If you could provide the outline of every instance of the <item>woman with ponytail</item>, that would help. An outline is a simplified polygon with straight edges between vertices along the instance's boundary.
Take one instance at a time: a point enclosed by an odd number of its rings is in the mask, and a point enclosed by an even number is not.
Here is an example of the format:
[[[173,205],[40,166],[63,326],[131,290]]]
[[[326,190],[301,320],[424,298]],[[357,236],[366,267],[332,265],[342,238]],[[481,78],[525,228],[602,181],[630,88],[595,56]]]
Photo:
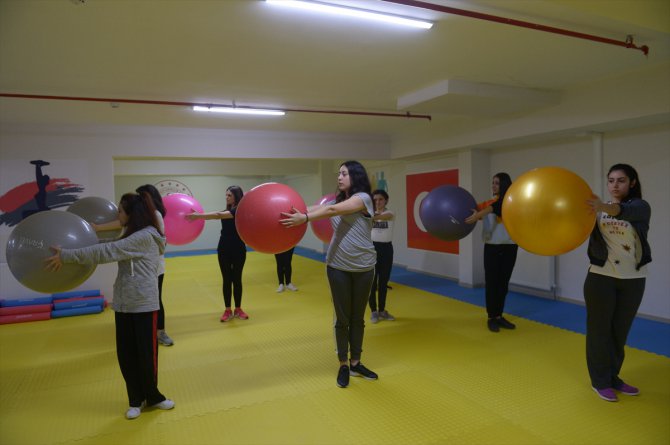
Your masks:
[[[478,209],[473,209],[473,214],[464,220],[467,224],[473,224],[483,218],[484,259],[486,308],[488,317],[487,326],[491,332],[499,332],[500,328],[507,329],[515,329],[516,325],[505,318],[503,314],[506,298],[509,288],[509,284],[517,258],[518,246],[511,238],[506,229],[502,209],[502,205],[505,194],[512,184],[512,180],[509,174],[504,172],[500,172],[492,177],[492,188],[493,198],[485,202],[478,204]]]

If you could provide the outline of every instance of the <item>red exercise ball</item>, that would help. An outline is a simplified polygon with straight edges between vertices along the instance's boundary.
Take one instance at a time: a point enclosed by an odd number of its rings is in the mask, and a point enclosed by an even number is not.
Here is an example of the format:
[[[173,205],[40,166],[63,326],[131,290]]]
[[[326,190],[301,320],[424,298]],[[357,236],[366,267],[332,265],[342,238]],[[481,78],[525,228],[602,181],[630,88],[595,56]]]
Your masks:
[[[310,225],[313,232],[315,236],[325,244],[329,244],[332,238],[334,231],[331,222],[330,218],[323,219],[314,221],[310,221]],[[330,202],[335,201],[337,195],[333,194],[327,194],[320,199],[318,203],[320,205],[324,205]]]
[[[301,213],[306,213],[306,205],[301,196],[289,186],[278,183],[264,183],[253,188],[245,194],[239,203],[235,217],[235,225],[242,240],[251,248],[259,252],[273,254],[285,252],[298,244],[306,232],[307,224],[286,228],[278,221],[284,217],[280,213],[290,213],[294,207]]]

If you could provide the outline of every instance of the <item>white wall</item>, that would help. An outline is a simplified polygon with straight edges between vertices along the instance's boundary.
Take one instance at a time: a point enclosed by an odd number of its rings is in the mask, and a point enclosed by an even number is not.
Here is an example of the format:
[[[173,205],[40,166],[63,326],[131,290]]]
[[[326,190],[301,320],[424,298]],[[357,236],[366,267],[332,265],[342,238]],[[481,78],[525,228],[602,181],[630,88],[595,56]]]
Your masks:
[[[91,181],[86,186],[87,193],[116,200],[122,191],[133,190],[138,185],[172,177],[186,182],[207,211],[224,207],[223,190],[234,182],[247,190],[258,183],[276,180],[287,183],[300,192],[308,204],[333,191],[333,176],[340,162],[330,158],[333,146],[339,144],[326,137],[321,146],[315,136],[306,142],[296,139],[293,145],[299,148],[295,153],[289,150],[284,158],[270,160],[275,148],[268,139],[264,158],[245,158],[245,150],[236,151],[227,145],[222,151],[236,156],[229,159],[204,156],[209,152],[202,147],[192,151],[177,148],[188,145],[186,139],[171,140],[165,135],[155,138],[157,130],[152,128],[143,137],[136,128],[130,134],[109,132],[98,134],[89,129],[83,132],[9,130],[5,127],[0,134],[0,172],[15,160],[46,159],[75,159],[83,161]],[[459,168],[461,179],[471,186],[477,201],[490,195],[490,176],[499,171],[507,171],[515,178],[525,171],[539,166],[558,165],[576,172],[593,186],[604,181],[593,176],[599,167],[595,165],[594,144],[589,135],[503,149],[491,149],[486,153],[473,155],[453,152],[423,160],[394,161],[375,158],[376,151],[361,151],[351,158],[363,159],[371,174],[383,170],[389,186],[390,207],[397,214],[394,235],[395,262],[411,269],[439,275],[475,285],[481,284],[481,263],[476,240],[466,238],[460,245],[461,251],[473,257],[464,266],[458,256],[407,248],[405,177],[410,174]],[[654,261],[650,264],[646,291],[640,314],[670,320],[670,238],[665,228],[669,220],[668,199],[670,188],[670,124],[606,132],[603,137],[603,162],[605,170],[614,162],[629,162],[639,170],[645,198],[653,208],[650,239]],[[581,288],[588,264],[584,245],[556,259],[558,297],[577,302],[583,301]],[[3,297],[29,296],[33,294],[15,281],[7,269],[5,256],[6,242],[9,231],[4,226],[0,231],[0,291]],[[109,296],[116,266],[101,266],[96,273],[82,288],[100,288]],[[194,243],[182,249],[210,249],[216,246],[220,226],[212,221],[206,224],[206,232]],[[514,278],[520,281],[537,278],[537,273],[520,262]],[[309,144],[311,162],[289,159],[292,154],[305,152],[307,148],[303,143]],[[309,232],[301,245],[319,250],[322,246]],[[197,140],[191,145],[202,146],[213,139],[210,133],[205,134],[205,142],[197,139],[197,133],[188,133]],[[480,227],[469,238],[480,237]],[[138,160],[149,153],[152,159]],[[541,258],[529,263],[536,265],[542,262]],[[162,153],[166,156],[160,160],[153,159]],[[280,146],[290,145],[282,138]]]
[[[28,162],[33,159],[56,160],[74,160],[73,169],[85,169],[88,180],[84,185],[87,195],[98,196],[117,201],[121,194],[155,178],[164,179],[166,175],[188,176],[188,181],[192,183],[195,195],[203,199],[202,205],[208,210],[225,208],[223,193],[219,196],[217,189],[224,191],[228,185],[239,184],[246,190],[267,180],[274,174],[288,175],[309,173],[319,175],[323,164],[335,156],[379,158],[388,157],[388,140],[378,137],[322,134],[317,133],[259,132],[227,130],[139,127],[31,125],[1,123],[0,132],[0,177],[4,178],[16,162]],[[30,298],[38,294],[21,285],[10,272],[6,260],[6,245],[12,229],[2,224],[0,228],[0,298]],[[100,265],[94,274],[78,289],[101,289],[108,299],[113,299],[112,287],[117,265]],[[193,244],[175,250],[207,249],[216,248],[220,226],[211,221],[206,223],[205,233]],[[129,174],[138,177],[115,190],[115,175]],[[207,172],[215,185],[199,176]],[[18,184],[7,184],[0,193],[4,193]]]
[[[670,320],[670,238],[668,231],[670,216],[670,124],[642,130],[628,131],[612,134],[604,134],[604,163],[605,175],[612,164],[619,163],[628,163],[634,166],[638,172],[642,186],[643,198],[649,202],[652,208],[651,226],[649,236],[653,261],[648,266],[648,275],[645,295],[640,309],[641,313]]]
[[[384,170],[389,184],[390,202],[389,207],[397,214],[394,235],[395,263],[409,268],[457,280],[464,285],[470,285],[467,275],[471,274],[473,285],[483,285],[481,250],[477,251],[481,232],[481,225],[460,243],[461,255],[454,255],[407,248],[407,212],[406,205],[405,175],[410,174],[459,168],[461,186],[467,188],[472,183],[472,193],[479,202],[490,196],[490,178],[497,172],[506,171],[514,178],[531,169],[543,166],[561,166],[579,174],[595,190],[599,184],[605,184],[605,176],[610,166],[620,162],[629,163],[637,169],[643,186],[643,195],[653,208],[649,238],[652,249],[653,262],[648,265],[647,289],[639,313],[652,318],[670,320],[670,238],[666,229],[670,215],[670,125],[664,124],[632,130],[624,130],[602,134],[602,165],[598,167],[594,139],[590,134],[561,139],[550,143],[526,145],[511,148],[490,150],[486,156],[475,155],[470,163],[467,156],[450,154],[422,161],[406,162],[369,163],[371,172]],[[589,264],[586,252],[587,241],[581,246],[559,257],[544,257],[521,251],[511,283],[521,287],[537,288],[539,294],[555,282],[557,298],[583,304],[582,288]],[[472,254],[473,263],[462,263],[467,254]],[[481,178],[480,185],[471,181],[473,177]],[[603,178],[596,177],[595,172],[602,172]],[[463,270],[472,266],[472,271]]]
[[[648,266],[647,288],[639,313],[670,320],[670,240],[666,229],[670,215],[669,207],[670,185],[670,125],[661,125],[634,130],[627,130],[602,134],[602,166],[596,165],[598,157],[594,155],[594,143],[590,135],[550,144],[528,146],[512,150],[497,151],[492,154],[491,171],[509,171],[514,178],[524,171],[537,166],[556,165],[570,169],[586,180],[595,191],[606,182],[604,178],[610,166],[616,163],[629,163],[637,169],[643,188],[643,197],[652,205],[652,217],[649,238],[652,249],[653,262]],[[583,303],[582,286],[589,264],[586,252],[587,241],[575,250],[556,258],[557,296],[567,300]],[[529,254],[537,260],[536,264],[545,263],[547,259]],[[594,172],[603,170],[602,178],[595,177]],[[517,264],[515,277],[523,276]],[[609,198],[606,192],[600,194],[603,199]]]

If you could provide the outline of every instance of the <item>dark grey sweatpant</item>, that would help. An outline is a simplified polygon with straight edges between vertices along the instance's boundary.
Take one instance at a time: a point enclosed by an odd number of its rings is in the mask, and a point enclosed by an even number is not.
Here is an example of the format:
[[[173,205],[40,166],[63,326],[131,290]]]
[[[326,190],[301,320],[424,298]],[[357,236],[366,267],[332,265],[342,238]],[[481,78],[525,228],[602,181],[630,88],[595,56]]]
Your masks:
[[[593,388],[601,389],[620,386],[623,382],[619,377],[624,359],[624,347],[631,327],[641,302],[644,291],[646,278],[632,279],[619,279],[589,272],[584,283],[584,296],[587,312],[586,354],[588,370]]]
[[[360,360],[364,333],[364,318],[374,274],[374,269],[363,272],[349,272],[336,269],[328,266],[327,271],[335,314],[334,331],[338,359],[342,362],[346,361],[350,352],[350,359],[355,361]]]

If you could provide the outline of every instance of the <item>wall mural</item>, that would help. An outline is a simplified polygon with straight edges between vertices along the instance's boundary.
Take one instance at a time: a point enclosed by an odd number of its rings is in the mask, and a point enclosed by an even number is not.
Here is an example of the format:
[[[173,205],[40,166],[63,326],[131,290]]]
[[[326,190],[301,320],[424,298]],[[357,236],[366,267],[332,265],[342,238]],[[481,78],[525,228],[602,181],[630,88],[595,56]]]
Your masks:
[[[25,218],[37,212],[46,211],[62,207],[67,207],[79,199],[79,195],[84,192],[84,187],[64,175],[64,171],[73,172],[83,172],[87,171],[74,166],[70,161],[59,161],[56,165],[44,160],[4,162],[0,176],[3,178],[0,184],[0,226],[14,227]],[[60,174],[62,177],[53,177]],[[34,180],[30,181],[31,176]]]

